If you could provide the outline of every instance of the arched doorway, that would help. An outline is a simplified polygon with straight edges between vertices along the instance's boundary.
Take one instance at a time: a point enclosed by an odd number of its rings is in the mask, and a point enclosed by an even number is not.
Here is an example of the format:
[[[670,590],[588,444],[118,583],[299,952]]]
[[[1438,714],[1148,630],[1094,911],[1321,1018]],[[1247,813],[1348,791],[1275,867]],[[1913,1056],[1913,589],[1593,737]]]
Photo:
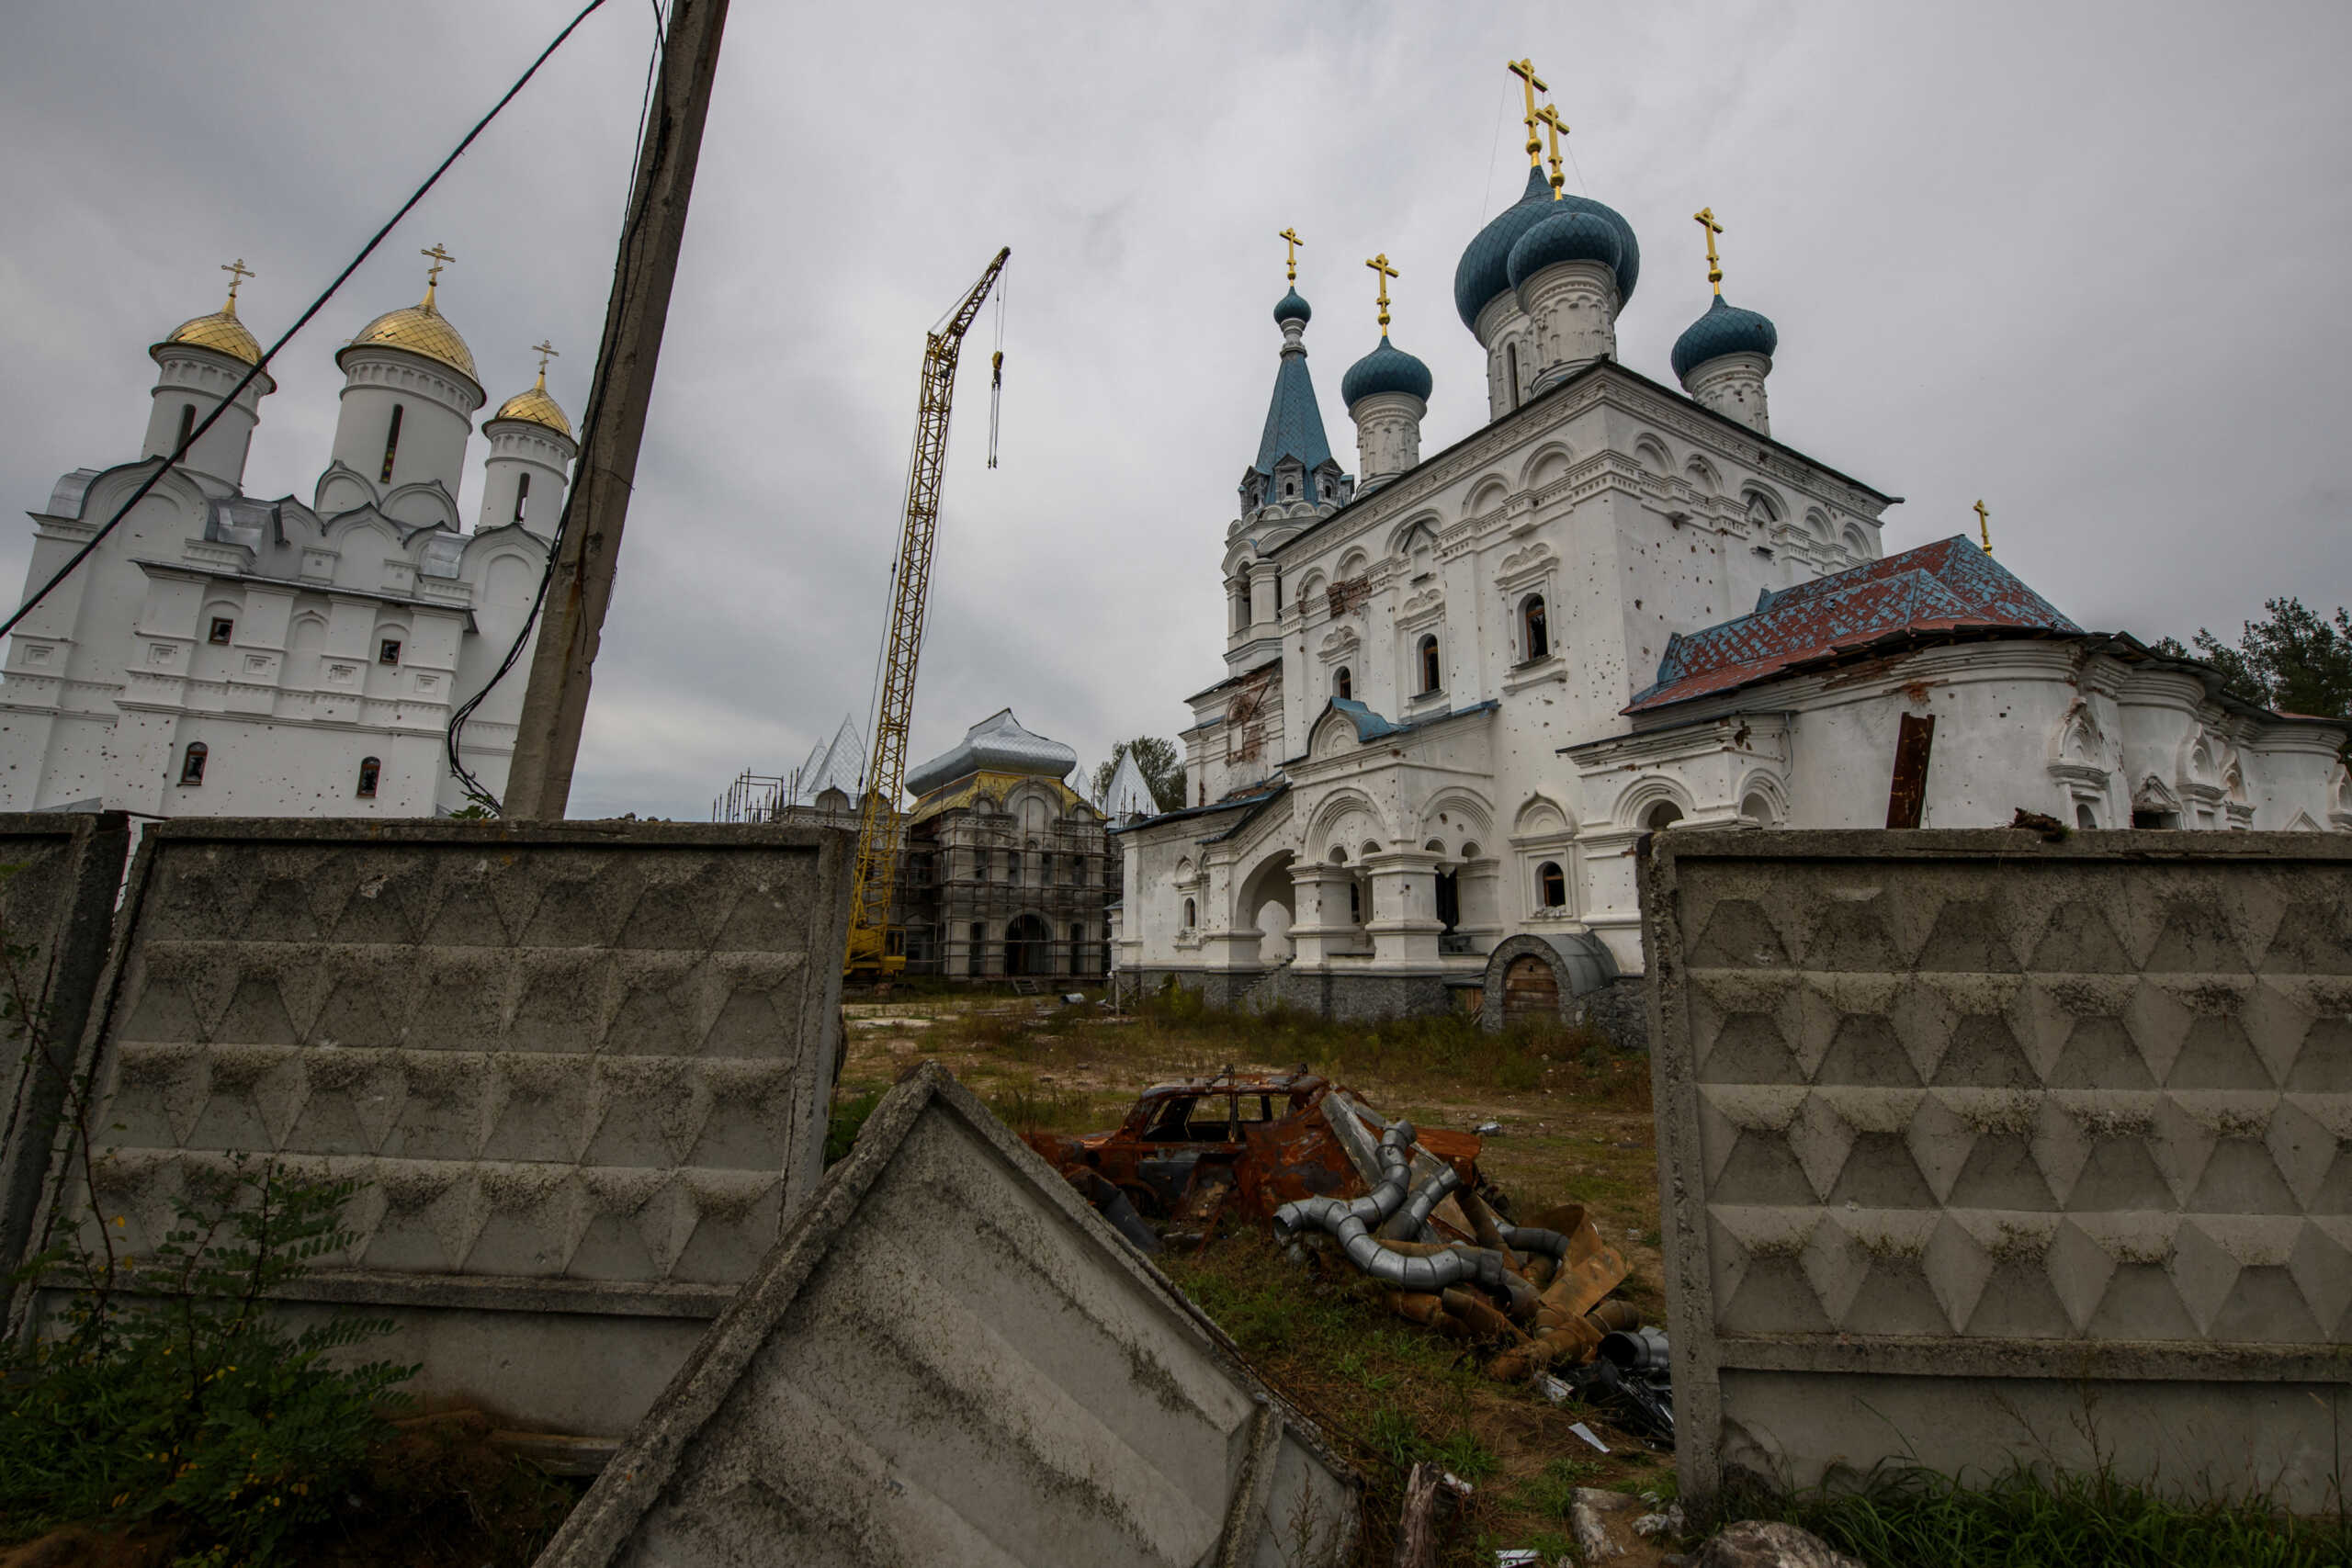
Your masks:
[[[1049,975],[1055,973],[1050,930],[1037,915],[1024,914],[1009,922],[1006,932],[1004,973],[1010,976]]]

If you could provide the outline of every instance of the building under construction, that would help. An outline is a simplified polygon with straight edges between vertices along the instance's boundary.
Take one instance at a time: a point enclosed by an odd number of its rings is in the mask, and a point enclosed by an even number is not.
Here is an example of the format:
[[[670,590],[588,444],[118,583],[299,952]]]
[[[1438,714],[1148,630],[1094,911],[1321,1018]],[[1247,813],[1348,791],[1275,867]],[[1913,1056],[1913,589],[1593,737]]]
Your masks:
[[[901,835],[890,921],[893,949],[903,943],[906,974],[976,979],[1034,977],[1081,981],[1100,978],[1108,969],[1107,907],[1118,900],[1120,863],[1108,854],[1103,813],[1065,782],[1078,761],[1071,747],[1027,731],[1007,708],[975,725],[956,748],[910,771],[906,788],[916,799],[888,829]],[[861,781],[855,775],[856,739],[845,721],[842,732],[792,774],[769,779],[746,773],[714,807],[718,819],[796,822],[856,828]]]

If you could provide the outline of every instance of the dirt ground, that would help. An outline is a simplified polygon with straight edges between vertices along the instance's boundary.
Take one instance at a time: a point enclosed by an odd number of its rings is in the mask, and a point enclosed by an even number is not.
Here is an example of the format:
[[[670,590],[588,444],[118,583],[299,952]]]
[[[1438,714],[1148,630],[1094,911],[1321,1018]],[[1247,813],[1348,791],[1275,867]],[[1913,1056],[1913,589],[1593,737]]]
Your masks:
[[[1090,992],[1082,1004],[996,995],[934,995],[854,1000],[844,1007],[849,1045],[835,1104],[854,1111],[922,1059],[943,1063],[1018,1131],[1086,1132],[1115,1126],[1146,1086],[1233,1066],[1243,1073],[1307,1065],[1355,1090],[1378,1110],[1428,1126],[1468,1129],[1492,1122],[1479,1161],[1525,1215],[1559,1201],[1581,1201],[1633,1270],[1618,1293],[1663,1324],[1656,1157],[1646,1059],[1573,1033],[1483,1037],[1456,1019],[1352,1030],[1306,1020],[1242,1020],[1190,1010],[1114,1016]],[[1370,1478],[1368,1561],[1384,1562],[1402,1470],[1418,1458],[1437,1458],[1475,1487],[1447,1561],[1492,1562],[1498,1547],[1566,1551],[1567,1498],[1579,1484],[1672,1495],[1671,1455],[1655,1451],[1587,1406],[1554,1404],[1535,1387],[1492,1382],[1461,1346],[1396,1318],[1367,1297],[1350,1270],[1311,1272],[1280,1258],[1257,1225],[1231,1223],[1198,1252],[1162,1255],[1160,1266],[1234,1337],[1262,1373],[1313,1411]],[[1582,1421],[1611,1450],[1604,1456],[1570,1429]]]

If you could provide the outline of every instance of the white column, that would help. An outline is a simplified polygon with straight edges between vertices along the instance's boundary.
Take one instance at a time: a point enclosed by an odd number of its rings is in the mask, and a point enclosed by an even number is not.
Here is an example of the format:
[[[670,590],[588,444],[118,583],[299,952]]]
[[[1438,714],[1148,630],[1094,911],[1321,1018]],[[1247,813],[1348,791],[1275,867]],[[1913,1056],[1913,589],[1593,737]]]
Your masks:
[[[1439,939],[1444,928],[1435,909],[1435,876],[1439,856],[1433,852],[1398,849],[1370,856],[1363,863],[1370,873],[1373,908],[1364,927],[1374,939],[1374,967],[1432,969],[1440,964]]]
[[[1295,964],[1300,966],[1319,966],[1336,953],[1360,951],[1361,929],[1351,917],[1350,897],[1355,874],[1349,866],[1310,863],[1291,868],[1295,917],[1290,931]]]

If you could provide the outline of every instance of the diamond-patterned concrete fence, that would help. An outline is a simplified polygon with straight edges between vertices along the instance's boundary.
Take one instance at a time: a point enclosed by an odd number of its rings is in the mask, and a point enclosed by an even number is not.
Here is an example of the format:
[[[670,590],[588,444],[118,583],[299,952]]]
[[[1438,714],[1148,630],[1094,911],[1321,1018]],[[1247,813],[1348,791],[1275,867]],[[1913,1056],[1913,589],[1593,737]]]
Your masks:
[[[2050,843],[2025,832],[1660,833],[1648,841],[1642,877],[1683,1487],[1706,1495],[1736,1467],[1800,1484],[1883,1460],[1984,1473],[2012,1462],[2115,1470],[2188,1495],[2268,1491],[2301,1510],[2335,1506],[2352,1438],[2352,840],[2330,835],[2084,831]]]
[[[111,814],[0,814],[0,939],[11,951],[0,967],[0,989],[37,1023],[34,1037],[14,1025],[0,1027],[0,1306],[9,1299],[8,1277],[22,1260],[70,1068],[104,964],[128,844],[127,817]]]
[[[621,824],[190,820],[159,826],[140,847],[113,961],[85,1043],[99,1087],[99,1206],[134,1253],[172,1225],[171,1198],[220,1179],[239,1150],[368,1183],[349,1211],[358,1241],[300,1288],[309,1301],[363,1306],[399,1325],[384,1354],[424,1363],[419,1393],[472,1403],[537,1428],[618,1436],[648,1407],[817,1181],[839,1032],[839,958],[845,932],[850,836],[817,829]],[[94,1226],[84,1188],[62,1143],[51,1183],[66,1222]]]

